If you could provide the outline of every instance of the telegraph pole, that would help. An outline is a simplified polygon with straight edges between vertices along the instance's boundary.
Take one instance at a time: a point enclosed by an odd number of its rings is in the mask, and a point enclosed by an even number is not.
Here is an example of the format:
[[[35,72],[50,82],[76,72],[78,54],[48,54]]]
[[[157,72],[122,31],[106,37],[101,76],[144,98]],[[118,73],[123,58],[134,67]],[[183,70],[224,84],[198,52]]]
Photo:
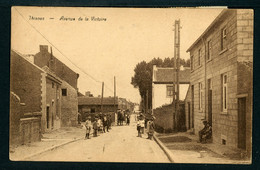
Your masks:
[[[116,100],[116,77],[114,75],[114,113],[116,113],[116,106],[115,108]]]
[[[104,82],[102,82],[102,89],[101,102],[101,111],[103,114],[103,101],[104,87]]]
[[[174,114],[173,116],[174,130],[178,130],[179,118],[179,69],[180,63],[179,65],[180,55],[180,20],[175,20],[175,29],[174,46],[174,72],[173,89],[173,100]]]

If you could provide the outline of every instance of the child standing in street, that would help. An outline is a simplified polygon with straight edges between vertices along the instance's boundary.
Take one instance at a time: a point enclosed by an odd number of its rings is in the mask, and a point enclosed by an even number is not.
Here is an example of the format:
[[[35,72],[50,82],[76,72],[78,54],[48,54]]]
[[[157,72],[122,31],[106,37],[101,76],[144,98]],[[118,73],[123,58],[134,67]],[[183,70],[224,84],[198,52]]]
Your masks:
[[[85,139],[90,139],[90,136],[89,136],[91,129],[91,117],[89,116],[86,121],[85,124],[86,130],[86,134]]]

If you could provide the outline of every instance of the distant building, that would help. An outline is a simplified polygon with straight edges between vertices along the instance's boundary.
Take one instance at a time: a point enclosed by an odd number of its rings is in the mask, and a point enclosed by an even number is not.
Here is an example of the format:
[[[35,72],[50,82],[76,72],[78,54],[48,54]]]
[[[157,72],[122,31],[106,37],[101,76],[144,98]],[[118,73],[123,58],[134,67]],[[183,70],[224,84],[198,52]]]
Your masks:
[[[232,148],[238,148],[244,150],[250,156],[252,145],[252,101],[253,95],[252,91],[253,87],[253,26],[253,10],[236,9],[232,10],[223,10],[220,14],[190,47],[187,51],[190,52],[191,68],[191,76],[190,111],[193,116],[192,124],[191,128],[194,128],[196,134],[203,128],[202,119],[206,119],[212,126],[213,132],[213,142],[219,144]]]
[[[79,76],[80,75],[76,73],[63,63],[54,56],[53,56],[52,51],[52,49],[50,54],[48,51],[48,46],[46,45],[40,45],[40,52],[34,55],[34,64],[40,67],[40,68],[47,67],[49,68],[49,70],[59,77],[62,81],[61,86],[61,98],[60,96],[61,104],[61,114],[62,112],[61,121],[61,126],[75,126],[77,125],[78,113],[78,102],[77,98],[78,94],[77,81]]]
[[[153,69],[152,92],[152,108],[155,109],[164,105],[167,105],[172,103],[173,97],[173,83],[174,75],[173,68],[167,68],[157,67],[154,64]],[[186,96],[189,87],[190,81],[190,68],[188,67],[183,67],[180,69],[179,76],[179,88],[180,86],[179,98],[180,100],[184,100]]]
[[[101,108],[101,97],[93,97],[85,96],[82,96],[78,97],[78,109],[82,116],[82,119],[85,120],[85,116],[91,114],[99,113],[102,111]],[[115,103],[115,109],[114,106],[114,97],[104,97],[103,100],[103,113],[114,113],[118,108],[118,98],[116,98]]]

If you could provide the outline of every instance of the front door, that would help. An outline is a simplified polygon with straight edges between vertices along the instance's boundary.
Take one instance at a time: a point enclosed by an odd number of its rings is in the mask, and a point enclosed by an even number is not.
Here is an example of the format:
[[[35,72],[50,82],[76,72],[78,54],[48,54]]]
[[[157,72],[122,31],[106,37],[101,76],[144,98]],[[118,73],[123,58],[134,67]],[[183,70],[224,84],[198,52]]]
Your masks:
[[[242,149],[246,149],[246,98],[244,97],[242,98],[238,98],[238,148]]]
[[[191,109],[190,105],[191,105],[189,101],[188,103],[188,129],[192,128],[191,127]]]
[[[47,129],[49,129],[49,106],[47,106],[46,111],[46,117]]]

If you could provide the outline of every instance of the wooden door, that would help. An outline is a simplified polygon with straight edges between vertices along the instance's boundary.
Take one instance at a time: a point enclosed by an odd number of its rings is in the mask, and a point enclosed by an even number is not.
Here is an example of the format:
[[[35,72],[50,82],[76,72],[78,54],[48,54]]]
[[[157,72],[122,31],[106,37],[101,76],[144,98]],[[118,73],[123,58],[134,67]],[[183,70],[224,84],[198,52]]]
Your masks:
[[[246,149],[246,98],[244,97],[242,98],[238,98],[238,148],[242,149]]]

